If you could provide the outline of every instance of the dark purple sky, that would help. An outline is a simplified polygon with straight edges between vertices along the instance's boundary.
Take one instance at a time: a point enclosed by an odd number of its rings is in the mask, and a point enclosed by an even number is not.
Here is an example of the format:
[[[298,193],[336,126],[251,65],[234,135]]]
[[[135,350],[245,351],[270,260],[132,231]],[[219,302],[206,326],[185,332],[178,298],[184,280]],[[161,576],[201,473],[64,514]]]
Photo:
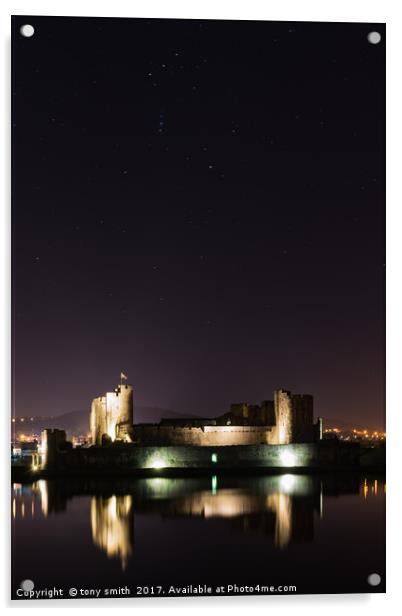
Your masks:
[[[276,387],[315,395],[315,413],[380,428],[384,426],[384,30],[383,25],[15,17],[13,21],[13,118],[14,346],[15,409],[16,415],[52,415],[89,407],[91,399],[116,385],[122,369],[135,387],[135,403],[208,416],[227,410],[231,402],[268,399]],[[27,40],[19,35],[20,24],[33,23],[36,35]],[[368,44],[367,35],[373,29],[383,34],[380,45]]]

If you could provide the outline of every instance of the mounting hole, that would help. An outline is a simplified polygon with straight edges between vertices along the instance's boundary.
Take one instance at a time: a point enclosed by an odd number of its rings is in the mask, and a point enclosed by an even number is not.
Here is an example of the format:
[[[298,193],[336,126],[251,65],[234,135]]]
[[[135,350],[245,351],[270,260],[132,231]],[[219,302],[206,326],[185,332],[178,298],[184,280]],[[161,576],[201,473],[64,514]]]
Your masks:
[[[33,36],[35,31],[33,26],[29,24],[25,24],[21,26],[20,31],[21,35],[28,38]]]
[[[373,573],[369,575],[367,579],[368,584],[372,586],[378,586],[381,582],[381,577],[380,575],[376,573]]]
[[[23,591],[28,592],[32,591],[34,588],[34,583],[32,580],[28,579],[21,581],[20,587]]]
[[[376,31],[371,31],[367,36],[368,42],[375,45],[381,42],[381,35],[380,33]]]

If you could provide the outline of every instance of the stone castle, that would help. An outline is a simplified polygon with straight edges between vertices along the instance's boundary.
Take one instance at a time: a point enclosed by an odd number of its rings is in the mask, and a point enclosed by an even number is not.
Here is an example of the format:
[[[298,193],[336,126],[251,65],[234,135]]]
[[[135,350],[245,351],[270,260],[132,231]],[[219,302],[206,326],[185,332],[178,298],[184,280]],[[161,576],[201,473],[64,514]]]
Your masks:
[[[264,401],[259,405],[244,403],[232,404],[229,411],[213,419],[192,418],[164,419],[158,424],[134,424],[133,399],[133,388],[123,380],[113,391],[94,399],[91,407],[90,426],[93,445],[100,446],[116,441],[133,443],[146,446],[222,446],[267,444],[272,445],[286,445],[294,443],[311,443],[321,439],[322,423],[320,418],[314,424],[313,409],[313,396],[309,395],[292,394],[288,391],[279,389],[274,392],[274,399]]]
[[[105,442],[118,440],[127,442],[131,442],[133,430],[133,387],[125,383],[121,382],[119,386],[115,388],[113,392],[108,392],[104,395],[94,399],[91,406],[90,419],[90,428],[92,439],[92,444],[100,446]]]

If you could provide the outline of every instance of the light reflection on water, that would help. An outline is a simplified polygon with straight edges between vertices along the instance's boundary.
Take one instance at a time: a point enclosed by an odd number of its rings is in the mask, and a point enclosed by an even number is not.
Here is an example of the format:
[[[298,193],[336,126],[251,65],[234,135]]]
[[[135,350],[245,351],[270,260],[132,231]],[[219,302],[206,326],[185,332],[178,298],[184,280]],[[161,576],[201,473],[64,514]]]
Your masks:
[[[92,496],[91,501],[90,514],[92,538],[95,545],[106,553],[109,558],[119,557],[123,569],[125,569],[130,558],[133,552],[134,530],[133,499],[131,495],[128,494],[123,496],[118,496],[114,495],[106,499],[101,496]]]
[[[124,571],[133,555],[135,547],[134,536],[136,515],[157,515],[167,519],[180,518],[196,518],[207,522],[214,519],[224,521],[238,532],[261,532],[272,537],[273,544],[278,549],[283,550],[293,543],[314,541],[315,524],[325,517],[324,498],[346,494],[355,494],[364,501],[384,496],[386,487],[382,478],[363,477],[343,482],[331,482],[327,478],[287,473],[268,477],[240,478],[233,480],[215,475],[208,479],[192,479],[157,477],[143,479],[91,484],[48,481],[42,479],[31,484],[14,483],[12,489],[12,517],[27,523],[27,518],[44,518],[66,512],[69,505],[77,496],[85,496],[88,507],[88,516],[93,545],[110,559],[118,559]]]

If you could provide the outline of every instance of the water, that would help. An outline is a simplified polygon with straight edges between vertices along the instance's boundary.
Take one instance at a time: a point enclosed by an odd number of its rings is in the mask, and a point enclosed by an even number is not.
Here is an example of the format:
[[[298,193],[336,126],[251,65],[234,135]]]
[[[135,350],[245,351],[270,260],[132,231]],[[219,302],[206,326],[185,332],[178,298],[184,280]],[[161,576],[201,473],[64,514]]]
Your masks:
[[[13,597],[22,579],[34,580],[35,589],[54,588],[103,589],[128,587],[132,596],[140,585],[154,588],[144,592],[168,592],[171,584],[177,587],[208,585],[212,587],[234,585],[296,586],[299,593],[385,592],[385,485],[383,476],[311,475],[285,474],[255,477],[212,476],[200,478],[164,478],[92,480],[42,480],[29,484],[14,483],[12,488],[13,542],[13,562],[12,573]],[[374,589],[367,584],[367,577],[372,573],[381,574],[383,582]]]

